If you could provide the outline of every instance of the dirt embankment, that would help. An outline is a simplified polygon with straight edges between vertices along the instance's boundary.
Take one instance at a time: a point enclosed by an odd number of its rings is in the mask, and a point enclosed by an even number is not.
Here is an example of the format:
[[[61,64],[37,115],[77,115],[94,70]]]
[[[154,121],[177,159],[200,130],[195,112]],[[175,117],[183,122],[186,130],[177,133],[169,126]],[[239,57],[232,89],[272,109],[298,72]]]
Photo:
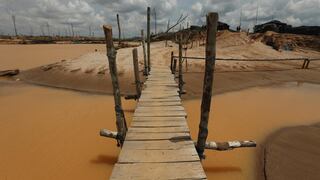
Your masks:
[[[289,179],[293,180],[310,179],[320,179],[320,175],[319,171],[320,167],[320,153],[319,149],[320,145],[320,123],[312,126],[302,126],[285,128],[278,131],[271,135],[267,140],[263,154],[264,154],[264,168],[265,178],[269,180],[278,180]]]
[[[316,51],[320,51],[320,36],[310,35],[306,35],[286,34],[281,34],[269,31],[265,33],[258,33],[251,36],[254,40],[259,40],[267,45],[272,47],[277,50],[282,50],[291,51],[297,49],[311,49]]]
[[[310,69],[300,69],[304,61],[265,62],[267,61],[238,62],[236,61],[216,61],[215,87],[214,92],[218,94],[224,92],[242,89],[259,85],[267,85],[277,83],[292,81],[302,81],[316,83],[320,83],[320,62],[310,62]],[[37,84],[94,92],[111,94],[112,90],[105,52],[93,52],[74,59],[68,60],[38,67],[22,72],[19,77],[25,81]],[[245,33],[232,33],[227,31],[219,32],[217,40],[217,58],[261,59],[296,58],[307,57],[311,58],[320,57],[320,52],[312,50],[304,50],[286,51],[280,52],[258,41],[253,40]],[[183,68],[185,85],[184,87],[188,92],[185,98],[197,98],[201,96],[203,74],[204,70],[204,60],[189,60],[184,62]],[[134,93],[134,84],[132,58],[132,48],[124,48],[118,50],[117,57],[118,72],[121,90],[123,94],[130,94]],[[170,41],[169,46],[165,48],[165,42],[151,43],[151,65],[165,65],[170,66],[170,54],[172,50],[177,55],[178,46]],[[204,57],[205,47],[200,44],[195,42],[192,47],[182,54],[190,56]],[[143,60],[142,46],[138,47],[140,70],[144,69]]]

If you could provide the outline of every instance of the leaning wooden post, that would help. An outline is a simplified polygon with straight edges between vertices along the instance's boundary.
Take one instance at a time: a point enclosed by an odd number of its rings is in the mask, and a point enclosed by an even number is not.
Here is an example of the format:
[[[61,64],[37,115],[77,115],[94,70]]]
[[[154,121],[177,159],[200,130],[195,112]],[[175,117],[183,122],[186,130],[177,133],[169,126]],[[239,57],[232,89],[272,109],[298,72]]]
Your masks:
[[[149,73],[151,69],[150,56],[150,7],[148,7],[147,10],[147,51],[148,67],[148,73]]]
[[[141,33],[141,37],[143,50],[144,64],[144,76],[147,76],[148,74],[148,69],[147,58],[145,44],[144,31],[142,28]]]
[[[134,69],[135,81],[136,87],[137,99],[139,99],[141,95],[141,85],[139,73],[138,55],[138,53],[137,48],[135,48],[132,50],[133,54],[133,61]]]
[[[213,87],[214,71],[216,55],[216,34],[217,30],[218,14],[216,13],[209,13],[207,17],[207,30],[206,51],[205,74],[204,79],[203,92],[201,108],[201,117],[199,127],[198,139],[196,148],[200,158],[203,159],[205,158],[204,152],[206,143],[206,141],[208,134],[208,123],[211,104],[212,91]]]
[[[171,55],[170,68],[170,69],[173,75],[173,61],[174,57],[172,56],[174,56],[174,52],[172,50]]]
[[[120,46],[121,42],[121,29],[120,25],[119,14],[117,14],[117,18],[118,30],[119,33],[118,38],[118,46]]]
[[[122,108],[120,91],[119,86],[117,74],[116,57],[117,52],[114,47],[112,35],[112,27],[108,25],[104,25],[103,27],[105,35],[106,42],[107,54],[109,65],[109,69],[111,77],[113,88],[113,92],[115,105],[116,117],[116,124],[118,133],[118,137],[117,139],[120,146],[122,146],[126,135],[127,127],[127,126],[123,110]]]
[[[180,97],[183,92],[183,88],[182,90],[183,86],[182,88],[183,84],[182,69],[182,34],[180,34],[179,39],[179,70],[178,68],[179,73],[178,78],[179,76],[179,96],[180,94]]]

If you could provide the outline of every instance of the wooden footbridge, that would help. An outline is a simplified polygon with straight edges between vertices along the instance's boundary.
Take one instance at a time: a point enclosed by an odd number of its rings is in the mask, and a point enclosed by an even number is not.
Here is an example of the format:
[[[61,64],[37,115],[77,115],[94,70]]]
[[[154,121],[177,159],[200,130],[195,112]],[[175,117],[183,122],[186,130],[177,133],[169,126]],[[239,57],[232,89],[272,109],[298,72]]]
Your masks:
[[[153,66],[153,70],[151,71],[145,84],[145,89],[143,90],[135,111],[131,126],[128,130],[117,164],[115,166],[110,179],[156,179],[156,177],[163,179],[205,179],[206,177],[193,142],[190,137],[189,130],[186,120],[186,113],[182,106],[178,91],[178,86],[170,70],[167,66]]]
[[[169,66],[153,66],[151,71],[150,58],[150,32],[148,27],[147,36],[147,48],[148,56],[144,55],[144,61],[145,67],[144,72],[147,76],[147,80],[142,87],[139,76],[137,49],[133,49],[133,60],[135,76],[136,91],[136,95],[130,96],[138,101],[130,127],[128,128],[121,105],[121,98],[117,75],[116,58],[116,52],[113,43],[111,26],[103,26],[106,40],[110,74],[112,79],[113,91],[115,102],[117,132],[115,132],[104,129],[100,131],[100,135],[106,137],[117,139],[118,145],[122,148],[117,162],[114,167],[111,178],[116,180],[135,179],[207,179],[200,160],[204,159],[204,149],[221,150],[228,150],[241,147],[255,147],[254,141],[235,141],[219,143],[215,142],[206,142],[208,132],[207,128],[208,124],[212,92],[213,74],[215,58],[215,39],[217,27],[218,15],[215,13],[209,13],[207,17],[207,38],[206,61],[206,68],[204,80],[204,88],[201,110],[201,118],[199,126],[199,133],[197,142],[192,141],[186,119],[187,115],[181,103],[182,87],[182,81],[181,74],[182,66],[181,39],[180,35],[179,51],[179,86],[175,79],[175,73],[170,70]],[[150,13],[150,8],[148,8],[148,16]]]

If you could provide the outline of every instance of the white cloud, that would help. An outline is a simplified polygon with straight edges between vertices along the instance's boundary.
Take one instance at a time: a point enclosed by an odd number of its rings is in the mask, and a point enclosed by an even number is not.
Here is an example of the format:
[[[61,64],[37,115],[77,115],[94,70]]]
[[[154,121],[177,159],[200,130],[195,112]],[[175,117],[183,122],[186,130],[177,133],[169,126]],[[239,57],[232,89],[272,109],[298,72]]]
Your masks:
[[[229,24],[234,28],[239,24],[240,10],[242,6],[242,23],[245,28],[252,27],[255,23],[257,0],[0,0],[0,33],[13,33],[11,14],[15,14],[19,32],[25,34],[29,34],[31,30],[37,34],[41,34],[41,28],[45,29],[47,22],[50,26],[52,33],[64,33],[70,31],[70,23],[74,24],[75,31],[86,36],[90,25],[95,32],[95,34],[102,35],[101,25],[107,23],[116,27],[116,14],[119,13],[125,37],[139,35],[140,29],[146,28],[146,7],[149,6],[156,9],[158,26],[158,31],[165,30],[168,19],[173,23],[182,13],[189,15],[188,20],[191,24],[200,25],[204,23],[206,12],[214,11],[219,13],[220,20]],[[320,25],[320,0],[260,0],[258,21],[260,23],[274,19],[277,19],[295,26],[304,25]],[[116,29],[113,34],[117,35]]]

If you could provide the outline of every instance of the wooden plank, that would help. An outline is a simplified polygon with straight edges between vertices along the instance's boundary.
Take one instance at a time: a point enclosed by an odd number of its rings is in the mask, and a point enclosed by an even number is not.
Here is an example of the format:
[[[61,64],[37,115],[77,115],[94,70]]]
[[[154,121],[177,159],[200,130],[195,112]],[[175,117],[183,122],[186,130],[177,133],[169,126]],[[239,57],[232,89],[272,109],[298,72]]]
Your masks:
[[[132,122],[131,123],[131,127],[172,127],[187,126],[187,122],[185,121],[134,121]]]
[[[186,117],[187,115],[185,111],[150,111],[152,112],[145,111],[141,112],[143,111],[137,111],[139,112],[135,112],[134,115],[135,117],[139,116],[140,117]]]
[[[195,162],[188,162],[166,163],[143,163],[121,164],[117,163],[114,168],[114,170],[111,176],[111,179],[117,180],[140,179],[138,180],[161,179],[199,179],[206,179],[206,176],[200,162],[199,161]]]
[[[181,133],[188,133],[190,132],[187,126],[183,126],[179,127],[156,127],[158,128],[150,127],[133,127],[129,128],[128,132],[139,133],[172,133],[176,132]]]
[[[141,107],[139,106],[137,107],[135,112],[140,111],[160,111],[158,110],[162,111],[160,110],[165,111],[183,111],[185,110],[183,106],[178,106],[162,107]]]
[[[161,140],[157,140],[153,141],[151,140],[149,141],[125,141],[123,148],[128,148],[136,150],[173,150],[186,148],[190,148],[194,147],[194,142],[190,140],[179,141]]]
[[[151,107],[158,107],[162,106],[160,107],[167,106],[173,106],[182,105],[181,101],[174,101],[170,102],[170,101],[157,102],[151,101],[143,101],[145,102],[140,101],[138,104],[139,107],[146,107],[144,106]]]
[[[133,117],[133,122],[142,121],[154,121],[152,122],[157,121],[182,121],[186,122],[186,118],[184,117]]]
[[[165,98],[140,98],[140,100],[138,101],[143,102],[181,102],[181,99],[178,97],[170,97]]]
[[[186,162],[199,161],[199,157],[194,147],[190,148],[177,149],[173,150],[136,150],[129,147],[121,149],[120,156],[119,155],[118,163],[160,163],[181,162]]]
[[[144,140],[144,141],[149,140],[168,140],[181,139],[183,138],[187,140],[190,140],[190,134],[188,133],[128,133],[125,140],[127,141],[131,141]]]

